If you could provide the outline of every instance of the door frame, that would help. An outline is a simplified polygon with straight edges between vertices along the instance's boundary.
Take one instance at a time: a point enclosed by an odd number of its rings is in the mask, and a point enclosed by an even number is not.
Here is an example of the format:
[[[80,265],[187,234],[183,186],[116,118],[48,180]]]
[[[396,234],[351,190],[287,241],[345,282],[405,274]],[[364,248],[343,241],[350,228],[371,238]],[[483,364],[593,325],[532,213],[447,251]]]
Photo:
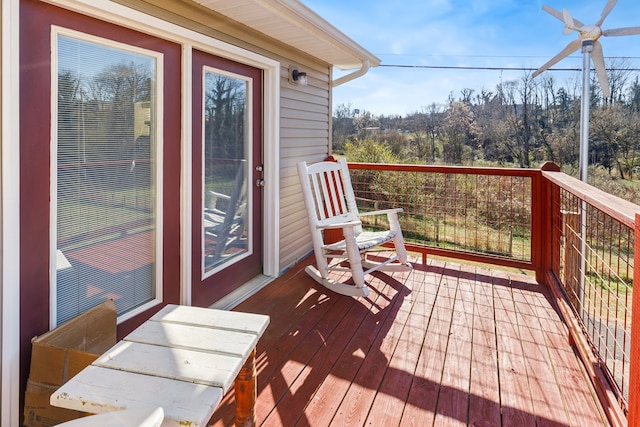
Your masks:
[[[190,189],[193,176],[190,162],[192,157],[191,143],[192,111],[191,101],[192,93],[192,49],[196,49],[261,69],[263,73],[263,155],[264,171],[263,206],[263,274],[268,277],[277,277],[279,273],[279,169],[280,89],[280,63],[275,60],[171,23],[141,12],[107,0],[48,0],[47,2],[57,6],[140,31],[181,44],[182,48],[182,131],[181,144],[182,150],[181,193],[181,304],[191,305],[192,247],[191,231],[192,227],[191,216],[192,197]]]
[[[1,0],[1,33],[0,40],[2,44],[0,63],[1,67],[0,82],[1,105],[0,132],[0,185],[0,240],[0,354],[1,368],[0,373],[1,387],[0,425],[18,425],[20,416],[20,364],[27,362],[20,360],[20,313],[20,289],[16,284],[20,283],[20,175],[19,88],[19,41],[19,0]]]
[[[192,192],[193,201],[191,217],[194,222],[191,234],[196,244],[192,245],[192,300],[194,304],[199,305],[206,301],[216,307],[228,300],[230,295],[242,293],[248,281],[262,275],[263,250],[262,243],[262,204],[263,196],[262,189],[253,184],[263,175],[257,168],[263,161],[262,125],[263,117],[262,88],[262,73],[259,69],[198,50],[193,52],[194,65],[192,82],[195,88],[193,92],[194,123],[192,135],[193,141],[191,145],[194,150],[191,166],[194,173]],[[247,246],[245,252],[207,270],[205,269],[204,248],[205,244],[203,214],[206,205],[205,186],[205,177],[206,147],[204,111],[206,86],[204,78],[208,73],[230,77],[244,84],[245,90],[244,138],[237,143],[243,145],[244,166],[242,170],[246,181],[243,185],[246,199],[246,213],[243,220],[245,224]],[[235,174],[229,178],[238,180]]]

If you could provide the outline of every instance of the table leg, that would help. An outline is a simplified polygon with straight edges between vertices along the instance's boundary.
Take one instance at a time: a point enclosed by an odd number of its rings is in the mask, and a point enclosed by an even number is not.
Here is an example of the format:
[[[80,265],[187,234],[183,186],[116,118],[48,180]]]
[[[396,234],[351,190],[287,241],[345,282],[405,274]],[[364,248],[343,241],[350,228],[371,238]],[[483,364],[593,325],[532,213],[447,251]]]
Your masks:
[[[256,425],[255,405],[257,394],[255,360],[256,350],[254,348],[236,378],[235,383],[236,415],[235,425],[238,427],[247,427]]]

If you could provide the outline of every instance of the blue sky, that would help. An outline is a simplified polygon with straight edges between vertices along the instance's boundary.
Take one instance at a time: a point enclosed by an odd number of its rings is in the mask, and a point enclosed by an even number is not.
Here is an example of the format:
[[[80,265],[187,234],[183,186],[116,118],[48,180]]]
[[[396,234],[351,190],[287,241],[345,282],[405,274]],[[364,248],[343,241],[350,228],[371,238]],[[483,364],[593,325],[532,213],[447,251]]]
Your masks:
[[[407,0],[400,2],[385,0],[301,0],[309,7],[341,31],[382,60],[382,65],[392,65],[496,67],[525,67],[538,68],[578,36],[575,32],[565,36],[561,22],[541,9],[544,4],[559,10],[566,7],[573,17],[587,24],[594,24],[598,19],[607,0]],[[521,79],[525,71],[492,71],[377,67],[370,70],[365,76],[334,88],[334,107],[340,104],[350,104],[353,109],[367,110],[375,114],[404,114],[419,111],[433,103],[445,103],[451,91],[457,99],[463,88],[494,91],[499,82]],[[626,57],[628,67],[640,68],[640,35],[621,37],[600,37],[608,64],[608,57]],[[602,25],[603,29],[640,26],[640,0],[620,0]],[[580,72],[548,71],[560,85],[580,84]],[[581,68],[582,57],[579,51],[557,64],[554,68]]]

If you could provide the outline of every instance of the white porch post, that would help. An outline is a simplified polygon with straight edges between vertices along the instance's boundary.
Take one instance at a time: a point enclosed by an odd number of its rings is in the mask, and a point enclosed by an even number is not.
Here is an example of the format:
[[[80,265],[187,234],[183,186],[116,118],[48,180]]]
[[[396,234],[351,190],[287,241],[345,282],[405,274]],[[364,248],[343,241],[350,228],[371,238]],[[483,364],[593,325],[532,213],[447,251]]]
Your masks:
[[[19,304],[20,300],[19,249],[19,201],[19,77],[19,0],[1,0],[1,73],[0,164],[0,326],[1,381],[2,385],[1,398],[0,425],[15,426],[19,424],[19,383],[20,361],[19,328],[20,315]]]

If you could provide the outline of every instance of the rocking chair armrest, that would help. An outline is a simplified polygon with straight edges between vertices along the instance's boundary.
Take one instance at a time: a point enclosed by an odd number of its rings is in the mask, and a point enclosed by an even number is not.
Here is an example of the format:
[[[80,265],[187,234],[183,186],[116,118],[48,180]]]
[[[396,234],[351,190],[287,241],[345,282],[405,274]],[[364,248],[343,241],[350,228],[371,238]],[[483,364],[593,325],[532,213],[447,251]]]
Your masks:
[[[231,196],[221,193],[211,190],[209,190],[208,193],[210,196],[221,199],[228,200],[232,197]]]
[[[365,212],[360,212],[359,215],[360,217],[378,215],[387,214],[396,214],[404,211],[403,210],[402,208],[394,208],[392,209],[387,209],[375,211]]]
[[[352,228],[363,225],[361,221],[352,221],[348,222],[336,223],[324,225],[316,225],[316,228],[321,229],[333,229]]]
[[[207,201],[206,205],[207,205],[206,209],[217,212],[223,212],[217,208],[218,202],[220,200],[226,201],[228,202],[231,198],[231,196],[210,190],[206,193],[208,194]]]

